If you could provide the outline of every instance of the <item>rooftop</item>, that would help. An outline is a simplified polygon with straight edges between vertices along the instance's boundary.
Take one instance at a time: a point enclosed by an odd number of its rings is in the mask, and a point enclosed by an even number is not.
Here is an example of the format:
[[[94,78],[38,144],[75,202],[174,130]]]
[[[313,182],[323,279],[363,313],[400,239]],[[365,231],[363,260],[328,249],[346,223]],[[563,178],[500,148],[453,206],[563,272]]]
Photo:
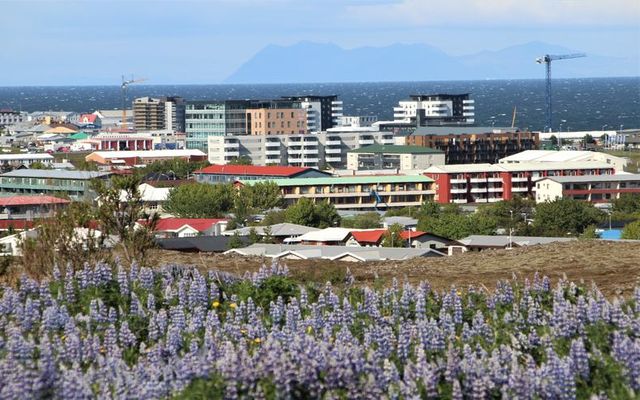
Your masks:
[[[59,179],[88,180],[108,176],[112,174],[108,172],[78,171],[58,170],[51,170],[22,169],[18,170],[14,170],[0,175],[0,177],[12,177],[35,178]]]
[[[553,177],[549,177],[545,178],[560,183],[586,183],[607,182],[630,181],[640,181],[640,174],[628,174],[599,175],[566,176]]]
[[[560,151],[550,150],[527,150],[501,159],[498,162],[503,163],[538,162],[566,162],[588,158],[600,155],[608,157],[612,159],[617,159],[618,157],[607,154],[590,151],[570,151],[564,150]]]
[[[161,158],[178,157],[201,156],[206,156],[205,152],[195,149],[185,149],[183,150],[155,150],[133,151],[97,151],[91,154],[107,159],[130,158]]]
[[[51,155],[46,153],[21,153],[19,154],[0,154],[0,161],[21,160],[31,160],[35,159],[42,160],[52,160],[55,158]]]
[[[570,162],[544,163],[531,162],[513,163],[489,164],[465,164],[443,165],[435,165],[430,167],[425,170],[426,173],[470,173],[493,172],[516,172],[533,171],[556,170],[587,169],[610,169],[614,166],[605,162],[591,161],[578,161]]]
[[[258,182],[262,182],[271,181],[275,183],[279,186],[294,186],[317,185],[332,185],[355,184],[374,184],[397,183],[432,183],[432,179],[422,175],[382,175],[380,176],[346,176],[338,177],[316,178],[271,179],[246,181],[240,181],[244,184],[252,185]]]
[[[55,204],[66,204],[70,203],[70,200],[60,198],[51,196],[43,196],[38,195],[34,196],[16,196],[0,197],[0,207],[8,207],[15,206],[32,205]]]
[[[444,154],[444,152],[440,150],[420,146],[404,145],[387,145],[376,144],[363,147],[348,151],[351,153],[371,153],[406,154]]]
[[[200,219],[178,218],[167,218],[158,220],[156,227],[156,231],[173,231],[178,230],[183,227],[187,225],[200,232],[206,231],[208,229],[212,226],[220,222],[227,221],[224,219]]]
[[[489,247],[505,247],[509,245],[509,236],[474,235],[471,235],[458,241],[466,246]],[[540,237],[518,236],[512,236],[511,239],[512,244],[516,246],[523,246],[545,244],[556,242],[564,242],[576,240],[576,238],[558,237]]]
[[[519,132],[518,128],[504,127],[481,127],[471,126],[465,127],[433,126],[427,126],[425,127],[419,127],[411,134],[417,136],[428,136],[432,135],[439,136],[454,135],[475,134],[496,133]]]
[[[307,167],[279,166],[263,166],[241,165],[212,165],[196,171],[193,173],[206,174],[233,175],[268,176],[278,176],[287,177],[299,174],[306,171],[314,169]]]
[[[309,232],[318,231],[318,228],[289,223],[281,223],[268,226],[271,229],[270,235],[276,237],[289,237],[302,235]],[[267,226],[256,226],[254,227],[246,227],[238,229],[225,231],[222,235],[232,235],[237,232],[241,236],[245,236],[249,235],[252,229],[259,235],[265,235],[265,230]]]

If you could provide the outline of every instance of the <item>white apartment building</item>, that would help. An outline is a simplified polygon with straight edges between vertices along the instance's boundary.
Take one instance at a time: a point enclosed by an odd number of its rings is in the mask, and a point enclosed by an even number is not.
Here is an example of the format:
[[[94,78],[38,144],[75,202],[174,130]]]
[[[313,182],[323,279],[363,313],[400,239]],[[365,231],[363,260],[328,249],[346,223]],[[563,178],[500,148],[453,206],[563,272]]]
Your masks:
[[[338,127],[369,127],[379,120],[378,119],[377,116],[341,116],[338,120]]]
[[[343,168],[347,165],[347,151],[374,144],[389,145],[394,144],[393,134],[389,132],[382,132],[368,128],[344,128],[336,127],[328,131],[315,134],[287,135],[225,136],[209,136],[208,141],[208,161],[213,164],[227,164],[235,158],[248,157],[254,165],[284,165],[320,168],[325,166],[335,168]]]
[[[26,120],[26,113],[17,111],[9,110],[4,110],[0,109],[0,126],[13,125],[22,122]]]
[[[398,106],[394,108],[394,122],[411,123],[415,123],[419,126],[430,125],[469,125],[474,123],[475,109],[474,100],[469,99],[469,94],[452,95],[450,94],[432,94],[430,95],[412,95],[409,100],[400,101]]]

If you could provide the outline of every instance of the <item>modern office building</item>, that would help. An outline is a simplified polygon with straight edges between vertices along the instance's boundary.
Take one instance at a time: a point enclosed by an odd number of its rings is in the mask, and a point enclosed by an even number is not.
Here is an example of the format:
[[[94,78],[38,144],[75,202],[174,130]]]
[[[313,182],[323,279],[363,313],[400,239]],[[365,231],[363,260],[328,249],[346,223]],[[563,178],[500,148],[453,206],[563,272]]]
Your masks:
[[[0,174],[0,193],[5,194],[31,194],[66,195],[75,200],[91,200],[95,198],[95,194],[91,189],[91,181],[95,179],[108,179],[111,174],[107,172],[75,171],[22,169]]]
[[[367,128],[345,128],[333,132],[334,127],[330,132],[322,132],[315,134],[293,135],[209,136],[208,150],[209,162],[213,164],[226,164],[235,159],[241,157],[249,158],[253,165],[286,165],[318,168],[324,166],[336,168],[345,168],[347,161],[347,151],[361,147],[374,144],[389,145],[394,144],[393,134],[389,132],[382,132]]]
[[[445,156],[443,151],[417,146],[377,145],[371,145],[348,151],[347,156],[347,170],[379,170],[392,169],[400,171],[415,170],[425,169],[433,165],[442,165],[445,161]]]
[[[382,176],[362,176],[342,177],[281,179],[267,180],[275,183],[281,188],[284,199],[287,205],[295,204],[300,198],[309,198],[317,202],[327,201],[335,206],[339,210],[349,210],[372,211],[413,206],[419,206],[426,201],[433,200],[435,192],[434,183],[432,179],[422,175],[386,175]],[[256,182],[265,182],[260,180],[246,180],[239,183],[245,185],[252,185]]]
[[[185,128],[185,113],[186,103],[184,99],[180,97],[163,97],[157,98],[144,97],[133,100],[134,124],[136,131],[167,130],[184,132]]]
[[[289,96],[283,97],[283,99],[300,102],[301,108],[306,110],[307,122],[307,127],[310,132],[320,132],[339,125],[339,121],[343,114],[343,102],[339,100],[337,95],[319,96],[312,96]]]
[[[208,138],[212,136],[241,135],[246,134],[246,111],[250,103],[250,100],[224,100],[222,101],[189,101],[186,105],[185,121],[186,145],[187,149],[197,149],[207,152]]]
[[[514,196],[529,197],[533,198],[536,193],[536,182],[546,177],[559,176],[586,176],[593,178],[602,175],[610,175],[615,173],[613,166],[607,163],[591,161],[587,162],[551,163],[484,164],[465,164],[433,166],[425,170],[425,175],[433,179],[437,185],[437,192],[434,200],[439,203],[489,203],[512,199]]]
[[[258,101],[252,102],[246,112],[247,135],[267,135],[290,134],[303,134],[307,132],[307,125],[306,110],[301,108],[300,102],[283,100],[276,100],[272,101]]]
[[[539,145],[538,132],[523,132],[510,128],[478,127],[439,127],[429,126],[416,128],[413,132],[404,137],[404,144],[420,146],[441,150],[445,152],[447,164],[486,163],[494,163],[503,158],[527,150],[537,149]]]
[[[475,111],[474,100],[470,99],[468,94],[439,94],[411,95],[409,100],[400,101],[398,106],[394,108],[394,121],[399,122],[410,123],[415,126],[444,125],[472,125],[474,122],[474,115]]]
[[[623,194],[627,193],[632,194],[640,194],[640,174],[616,174],[612,175],[586,176],[555,176],[542,179],[536,182],[536,194],[535,198],[538,203],[564,198],[568,198],[596,203],[609,203],[617,199]]]

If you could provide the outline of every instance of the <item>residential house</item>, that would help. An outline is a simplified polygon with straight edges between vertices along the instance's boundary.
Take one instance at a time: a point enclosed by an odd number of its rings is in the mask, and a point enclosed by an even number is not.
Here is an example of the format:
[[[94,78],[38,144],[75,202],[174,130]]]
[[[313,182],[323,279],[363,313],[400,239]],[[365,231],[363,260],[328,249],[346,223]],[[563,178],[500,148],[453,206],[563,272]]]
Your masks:
[[[272,238],[275,243],[282,243],[288,240],[292,240],[310,232],[318,231],[321,229],[290,223],[280,223],[268,226],[262,226],[246,227],[238,229],[225,231],[222,234],[226,236],[232,236],[237,233],[239,236],[244,237],[249,236],[252,230],[260,237],[263,238],[268,235]]]
[[[225,231],[228,221],[225,219],[208,219],[170,218],[159,219],[155,228],[155,234],[156,238],[188,237],[200,236],[219,236]]]

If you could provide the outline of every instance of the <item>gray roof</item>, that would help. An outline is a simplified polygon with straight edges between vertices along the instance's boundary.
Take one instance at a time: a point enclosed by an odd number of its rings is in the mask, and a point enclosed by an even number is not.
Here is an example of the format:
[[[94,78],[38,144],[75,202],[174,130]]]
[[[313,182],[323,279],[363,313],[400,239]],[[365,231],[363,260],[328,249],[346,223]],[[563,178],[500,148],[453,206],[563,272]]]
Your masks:
[[[318,231],[318,228],[310,227],[289,223],[278,223],[270,226],[271,230],[271,236],[278,237],[284,237],[299,236],[312,231]],[[251,229],[254,229],[258,235],[265,235],[264,231],[268,226],[255,226],[253,227],[246,227],[238,229],[225,231],[223,234],[227,236],[233,235],[236,231],[241,236],[246,236],[250,234]]]
[[[505,247],[509,245],[509,236],[476,235],[472,235],[458,241],[466,246],[477,247]],[[558,237],[539,237],[517,236],[512,236],[511,240],[513,245],[519,247],[524,246],[553,243],[554,242],[566,242],[576,240],[576,238]]]
[[[541,180],[549,179],[559,183],[576,183],[607,182],[630,181],[640,181],[640,174],[614,174],[612,175],[592,175],[570,176],[564,176],[548,177]]]
[[[161,248],[166,250],[185,251],[216,252],[223,252],[229,249],[229,242],[232,238],[225,236],[197,236],[195,237],[157,239],[155,240],[156,244]],[[242,241],[247,239],[241,239]]]
[[[435,135],[442,136],[454,134],[455,135],[472,134],[489,133],[496,132],[501,133],[518,131],[518,128],[504,127],[486,127],[466,126],[462,127],[454,126],[456,127],[442,126],[428,126],[424,127],[418,127],[411,135],[422,136]]]
[[[394,216],[390,217],[386,217],[382,219],[382,223],[389,226],[395,224],[399,224],[404,226],[411,225],[416,225],[418,224],[418,220],[414,218],[403,216]]]
[[[363,261],[402,260],[418,257],[444,256],[444,254],[436,250],[432,249],[400,248],[372,247],[342,246],[293,245],[275,244],[254,244],[246,248],[236,249],[230,250],[226,253],[230,254],[234,253],[243,255],[254,256],[263,256],[272,258],[277,257],[296,257],[306,259],[314,259],[319,258],[333,260],[339,260],[344,257],[350,256]]]
[[[112,174],[108,172],[80,171],[56,170],[32,169],[22,169],[18,170],[14,170],[0,175],[0,177],[13,177],[36,178],[70,179],[77,180],[88,180],[96,178],[108,176]]]

